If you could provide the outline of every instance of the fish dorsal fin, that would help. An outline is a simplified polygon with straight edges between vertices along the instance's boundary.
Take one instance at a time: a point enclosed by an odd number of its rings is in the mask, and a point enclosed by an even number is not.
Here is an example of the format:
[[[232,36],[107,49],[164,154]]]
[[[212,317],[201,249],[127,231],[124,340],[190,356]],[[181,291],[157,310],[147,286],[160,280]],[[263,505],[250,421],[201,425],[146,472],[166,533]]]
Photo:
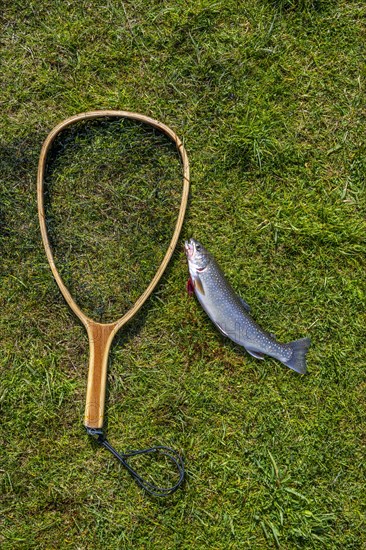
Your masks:
[[[195,289],[203,295],[205,295],[205,292],[203,288],[202,282],[199,276],[196,276],[194,279],[194,285]]]
[[[248,303],[240,296],[238,296],[238,297],[246,311],[250,312],[250,308],[251,309]]]
[[[253,350],[246,347],[247,348],[245,348],[248,353],[254,357],[258,359],[264,359],[264,354],[260,352],[256,351]]]

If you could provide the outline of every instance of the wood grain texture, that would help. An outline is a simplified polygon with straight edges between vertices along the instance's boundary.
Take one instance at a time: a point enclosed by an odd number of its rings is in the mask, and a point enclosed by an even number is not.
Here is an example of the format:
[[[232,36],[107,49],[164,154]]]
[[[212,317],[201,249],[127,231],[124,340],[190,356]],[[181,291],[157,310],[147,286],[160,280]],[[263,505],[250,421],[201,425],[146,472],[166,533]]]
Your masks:
[[[58,124],[48,135],[41,150],[38,167],[37,186],[38,214],[42,238],[48,260],[54,277],[67,303],[84,325],[88,333],[90,353],[85,413],[84,425],[88,428],[101,429],[103,425],[108,359],[111,344],[117,331],[135,315],[150,295],[159,281],[170,260],[176,246],[183,223],[189,194],[189,164],[187,154],[181,141],[172,129],[164,124],[144,115],[124,111],[104,110],[82,113],[71,117]],[[129,311],[113,323],[98,323],[83,313],[65,285],[56,267],[47,231],[44,202],[44,180],[47,157],[50,147],[58,134],[67,127],[79,121],[101,118],[105,117],[124,118],[138,121],[153,127],[168,136],[175,144],[182,162],[183,176],[183,184],[181,201],[178,216],[173,235],[163,260],[150,283]]]

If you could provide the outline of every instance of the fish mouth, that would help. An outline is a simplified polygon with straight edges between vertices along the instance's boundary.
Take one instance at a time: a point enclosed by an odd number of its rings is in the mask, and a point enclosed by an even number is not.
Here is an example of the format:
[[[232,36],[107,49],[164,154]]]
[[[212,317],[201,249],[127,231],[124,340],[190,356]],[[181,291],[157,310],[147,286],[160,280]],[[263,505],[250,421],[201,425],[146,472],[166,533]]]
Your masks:
[[[195,252],[195,248],[193,242],[192,244],[192,240],[188,240],[190,241],[185,241],[184,247],[187,258],[189,259],[193,258]]]

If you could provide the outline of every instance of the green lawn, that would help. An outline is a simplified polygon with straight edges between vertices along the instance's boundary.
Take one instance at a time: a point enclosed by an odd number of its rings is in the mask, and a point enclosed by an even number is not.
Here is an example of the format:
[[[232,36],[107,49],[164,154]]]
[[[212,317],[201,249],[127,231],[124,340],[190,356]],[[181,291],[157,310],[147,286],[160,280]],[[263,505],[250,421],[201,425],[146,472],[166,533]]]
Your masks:
[[[149,1],[72,2],[3,0],[1,9],[0,230],[1,259],[0,436],[0,544],[2,549],[237,549],[366,549],[365,275],[366,151],[365,81],[366,3],[347,0]],[[49,131],[60,121],[76,113],[97,109],[121,109],[143,113],[170,126],[185,143],[191,166],[191,196],[180,244],[161,283],[139,315],[117,337],[110,357],[108,403],[108,438],[120,451],[166,443],[185,456],[187,475],[185,486],[168,499],[152,499],[141,490],[111,455],[87,438],[83,425],[89,344],[83,327],[66,305],[54,281],[44,253],[37,219],[36,178],[39,151]],[[61,136],[50,158],[47,180],[48,223],[60,271],[86,312],[107,321],[127,310],[150,279],[169,241],[179,200],[181,172],[175,149],[160,135],[134,124],[108,121],[79,126]],[[189,236],[200,240],[214,255],[234,287],[251,306],[254,319],[284,342],[309,335],[308,375],[301,377],[273,359],[258,361],[220,335],[195,300],[186,294],[187,267],[182,244]]]

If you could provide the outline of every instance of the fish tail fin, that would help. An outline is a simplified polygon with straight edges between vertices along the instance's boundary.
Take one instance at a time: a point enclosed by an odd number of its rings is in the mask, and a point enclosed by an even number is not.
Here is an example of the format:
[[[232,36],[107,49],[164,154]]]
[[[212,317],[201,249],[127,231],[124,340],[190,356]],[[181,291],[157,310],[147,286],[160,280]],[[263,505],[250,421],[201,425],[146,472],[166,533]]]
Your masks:
[[[291,342],[287,345],[290,346],[292,350],[292,354],[289,360],[283,363],[287,366],[292,369],[301,374],[305,374],[307,369],[306,364],[306,354],[309,348],[311,342],[309,338],[304,338]]]

